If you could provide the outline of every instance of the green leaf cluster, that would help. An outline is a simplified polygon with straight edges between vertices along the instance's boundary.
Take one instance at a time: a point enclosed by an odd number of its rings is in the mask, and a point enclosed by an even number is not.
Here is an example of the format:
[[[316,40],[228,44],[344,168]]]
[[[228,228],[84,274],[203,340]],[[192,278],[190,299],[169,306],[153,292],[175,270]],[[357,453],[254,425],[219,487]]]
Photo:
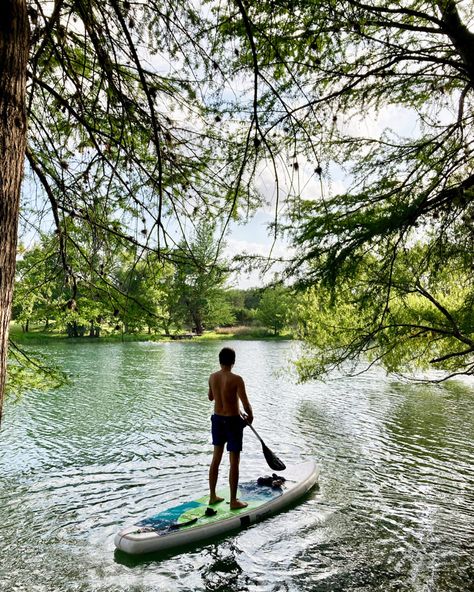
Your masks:
[[[474,284],[470,266],[466,267],[463,258],[452,259],[458,263],[449,269],[438,266],[427,272],[426,259],[434,256],[428,244],[416,244],[395,261],[389,275],[373,276],[374,256],[368,255],[358,268],[355,275],[341,279],[333,286],[321,283],[302,292],[299,296],[295,314],[299,334],[309,345],[308,353],[297,363],[302,379],[320,378],[329,372],[336,370],[352,374],[357,373],[377,362],[389,372],[423,376],[428,379],[437,380],[464,373],[470,374],[474,366],[474,316],[473,312]]]

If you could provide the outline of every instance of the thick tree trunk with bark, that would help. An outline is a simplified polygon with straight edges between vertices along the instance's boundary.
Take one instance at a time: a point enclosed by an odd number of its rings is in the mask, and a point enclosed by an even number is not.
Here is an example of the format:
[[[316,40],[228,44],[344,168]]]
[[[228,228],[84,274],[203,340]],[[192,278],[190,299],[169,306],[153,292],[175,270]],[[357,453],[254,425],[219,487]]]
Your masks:
[[[192,313],[192,317],[194,324],[195,331],[197,335],[202,335],[204,331],[204,329],[201,316],[199,313],[193,311]]]
[[[2,415],[3,399],[6,377],[7,352],[15,269],[20,192],[22,179],[26,144],[26,110],[25,103],[27,63],[28,59],[29,33],[26,0],[1,0],[0,5],[0,424]]]
[[[445,0],[437,3],[439,7],[442,17],[444,31],[449,37],[462,60],[465,66],[467,73],[472,85],[474,82],[474,34],[468,30],[466,26],[461,20],[457,7],[457,3],[453,0]]]

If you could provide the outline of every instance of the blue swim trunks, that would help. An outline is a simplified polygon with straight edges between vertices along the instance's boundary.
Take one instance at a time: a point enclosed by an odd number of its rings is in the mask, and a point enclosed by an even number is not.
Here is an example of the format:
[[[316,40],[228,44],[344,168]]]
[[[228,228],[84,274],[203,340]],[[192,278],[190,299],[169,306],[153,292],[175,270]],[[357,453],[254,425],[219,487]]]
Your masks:
[[[212,430],[212,444],[218,446],[223,446],[227,441],[227,450],[230,452],[239,452],[242,450],[243,434],[243,430],[246,424],[240,416],[225,416],[214,414],[211,416]]]

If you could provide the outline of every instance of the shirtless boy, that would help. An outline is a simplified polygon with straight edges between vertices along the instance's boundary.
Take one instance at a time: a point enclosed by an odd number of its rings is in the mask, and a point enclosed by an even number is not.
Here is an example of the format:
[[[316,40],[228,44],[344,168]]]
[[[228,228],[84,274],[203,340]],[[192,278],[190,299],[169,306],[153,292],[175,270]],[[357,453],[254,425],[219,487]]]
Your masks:
[[[225,346],[219,353],[220,370],[212,374],[209,379],[209,390],[208,397],[210,401],[214,401],[214,413],[211,418],[212,424],[212,436],[214,448],[213,456],[209,472],[210,499],[208,504],[215,504],[224,500],[216,495],[216,488],[220,463],[224,452],[224,446],[226,442],[230,460],[229,482],[230,488],[230,509],[237,509],[246,507],[248,503],[237,499],[237,493],[239,474],[240,453],[242,449],[243,430],[246,425],[240,414],[240,401],[245,412],[246,421],[251,424],[253,420],[252,408],[248,400],[243,379],[231,371],[235,361],[235,351]]]

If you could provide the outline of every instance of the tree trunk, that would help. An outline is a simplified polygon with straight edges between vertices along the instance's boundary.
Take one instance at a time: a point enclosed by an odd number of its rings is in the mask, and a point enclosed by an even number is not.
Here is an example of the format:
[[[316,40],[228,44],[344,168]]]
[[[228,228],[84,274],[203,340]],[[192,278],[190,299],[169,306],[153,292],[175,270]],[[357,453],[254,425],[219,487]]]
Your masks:
[[[29,43],[29,33],[26,0],[1,0],[0,5],[0,425],[1,421],[5,385],[9,328],[11,313],[16,257],[20,192],[22,179],[26,144],[26,77]]]
[[[202,335],[204,330],[203,323],[202,325],[202,320],[199,314],[193,314],[192,316],[194,321],[195,329],[197,335]]]
[[[457,2],[453,0],[438,1],[438,6],[442,15],[443,27],[444,32],[448,35],[464,64],[468,76],[472,85],[474,82],[474,33],[470,32],[466,26],[461,20],[457,7]]]

